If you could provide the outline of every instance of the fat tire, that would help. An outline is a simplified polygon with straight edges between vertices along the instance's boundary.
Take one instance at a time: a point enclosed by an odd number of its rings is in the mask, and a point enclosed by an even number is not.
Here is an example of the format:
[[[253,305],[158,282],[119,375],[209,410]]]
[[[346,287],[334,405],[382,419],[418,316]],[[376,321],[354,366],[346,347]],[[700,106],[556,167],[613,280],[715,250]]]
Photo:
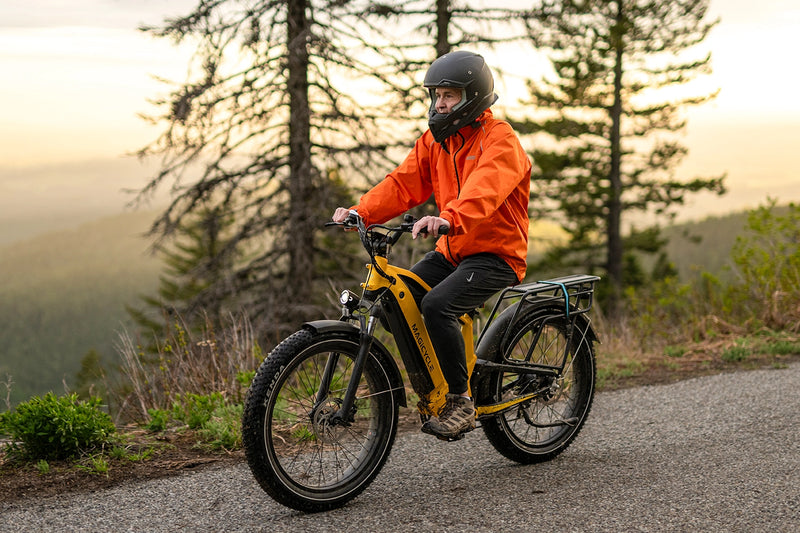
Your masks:
[[[242,435],[246,458],[253,475],[263,490],[277,502],[294,509],[306,512],[319,512],[341,507],[361,493],[377,475],[388,457],[396,435],[399,412],[399,407],[390,385],[391,379],[380,358],[371,353],[362,373],[359,406],[351,427],[334,426],[319,432],[321,425],[311,422],[309,405],[313,405],[317,383],[308,382],[309,375],[315,378],[311,369],[318,373],[330,353],[339,353],[340,364],[352,363],[357,353],[359,344],[357,333],[337,332],[319,332],[303,328],[281,342],[262,363],[247,393],[242,420]],[[340,381],[329,392],[327,404],[335,407],[335,401],[343,396],[348,383]],[[287,412],[293,410],[294,425],[287,431]],[[335,468],[330,479],[325,469],[332,463]],[[293,470],[294,462],[308,464],[297,471]],[[290,389],[294,392],[304,389],[302,398],[298,395],[288,396]],[[298,407],[286,408],[288,400],[294,406],[296,397]],[[352,448],[342,442],[354,440]]]
[[[562,381],[562,386],[568,386],[570,391],[560,391],[564,396],[563,418],[578,418],[573,425],[563,425],[556,428],[538,430],[526,422],[519,409],[512,410],[483,421],[482,426],[487,439],[498,452],[509,459],[524,464],[542,463],[551,460],[568,448],[582,428],[591,409],[595,389],[596,367],[592,338],[574,331],[567,379],[572,380],[568,383]],[[512,354],[515,348],[539,328],[548,328],[537,345],[544,343],[558,344],[559,350],[567,340],[568,328],[567,317],[559,316],[564,310],[537,309],[525,314],[510,327],[508,341],[501,353]],[[500,372],[487,375],[477,385],[484,402],[500,401],[504,380],[509,381],[509,374]],[[558,397],[531,402],[526,415],[536,417],[541,414],[547,414],[550,409],[561,409]],[[542,319],[545,315],[549,317],[542,326]],[[588,329],[588,323],[581,321],[584,326]],[[545,361],[551,365],[555,361]]]

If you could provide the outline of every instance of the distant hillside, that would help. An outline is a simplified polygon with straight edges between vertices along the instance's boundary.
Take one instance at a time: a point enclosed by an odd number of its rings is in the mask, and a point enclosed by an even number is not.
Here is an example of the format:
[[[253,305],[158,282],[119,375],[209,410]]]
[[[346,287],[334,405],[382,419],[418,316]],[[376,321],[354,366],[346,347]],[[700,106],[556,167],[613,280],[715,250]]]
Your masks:
[[[687,281],[694,278],[702,271],[712,273],[724,282],[734,281],[736,273],[731,256],[732,250],[738,236],[744,235],[750,211],[741,211],[722,216],[709,217],[703,220],[674,226],[664,230],[664,235],[670,239],[667,249],[668,255],[678,268],[682,280]],[[780,205],[773,208],[775,216],[786,216],[789,212],[788,205]]]
[[[28,167],[4,166],[0,160],[0,247],[35,237],[49,232],[76,228],[80,225],[105,217],[113,216],[124,211],[126,205],[134,199],[134,195],[123,191],[140,190],[157,170],[157,165],[132,157],[115,158]],[[152,205],[162,204],[168,200],[167,195],[160,192],[152,201]]]
[[[0,247],[0,376],[1,383],[9,374],[13,380],[12,401],[16,402],[47,391],[63,392],[62,380],[72,385],[83,356],[92,348],[107,362],[116,359],[114,347],[118,331],[129,323],[124,305],[137,302],[138,294],[152,294],[157,287],[160,263],[147,252],[147,243],[142,237],[155,215],[151,212],[136,212],[102,219],[71,230],[48,233],[32,239]]]
[[[726,281],[731,280],[732,272],[731,251],[737,237],[746,226],[747,212],[740,212],[722,216],[710,217],[700,221],[672,226],[663,230],[663,235],[670,240],[666,248],[667,255],[675,264],[683,281],[687,281],[696,277],[699,272],[709,272]]]
[[[747,211],[742,211],[725,215],[709,217],[698,221],[692,221],[668,227],[662,229],[662,236],[668,240],[665,251],[678,270],[681,280],[685,282],[695,278],[701,271],[709,272],[726,281],[731,279],[731,251],[737,237],[745,227],[747,219]],[[538,259],[548,246],[562,241],[564,234],[557,227],[550,224],[538,223],[531,232],[529,247],[529,263]],[[651,269],[656,257],[643,258],[643,266],[647,269]],[[551,275],[561,275],[557,271]]]

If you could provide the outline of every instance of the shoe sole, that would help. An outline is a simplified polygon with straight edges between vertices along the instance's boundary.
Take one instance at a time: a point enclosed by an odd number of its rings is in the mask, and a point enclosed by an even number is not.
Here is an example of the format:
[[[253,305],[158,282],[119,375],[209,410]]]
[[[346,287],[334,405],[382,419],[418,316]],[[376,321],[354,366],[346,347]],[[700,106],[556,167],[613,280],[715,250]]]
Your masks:
[[[475,429],[475,425],[471,425],[471,426],[457,433],[453,434],[445,434],[436,432],[432,429],[423,425],[421,429],[422,432],[428,434],[432,435],[443,441],[451,442],[463,439],[465,436],[465,434]]]

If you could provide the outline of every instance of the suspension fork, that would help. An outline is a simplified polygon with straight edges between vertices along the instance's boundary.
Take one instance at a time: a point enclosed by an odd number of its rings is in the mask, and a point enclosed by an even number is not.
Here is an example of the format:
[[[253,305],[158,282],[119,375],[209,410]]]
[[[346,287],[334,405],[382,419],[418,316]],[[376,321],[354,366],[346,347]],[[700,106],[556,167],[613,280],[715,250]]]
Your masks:
[[[354,362],[353,370],[343,399],[338,411],[331,416],[331,423],[336,424],[348,425],[353,421],[352,410],[355,402],[358,386],[372,345],[374,331],[378,321],[376,315],[371,315],[367,318],[363,315],[359,315],[360,329],[360,340],[358,353]],[[333,372],[339,357],[339,353],[333,353],[328,359],[318,394],[318,404],[322,402],[327,395]]]
[[[316,396],[317,400],[312,408],[310,416],[314,419],[319,409],[325,404],[332,381],[333,374],[339,360],[340,356],[339,352],[333,352],[329,355]]]

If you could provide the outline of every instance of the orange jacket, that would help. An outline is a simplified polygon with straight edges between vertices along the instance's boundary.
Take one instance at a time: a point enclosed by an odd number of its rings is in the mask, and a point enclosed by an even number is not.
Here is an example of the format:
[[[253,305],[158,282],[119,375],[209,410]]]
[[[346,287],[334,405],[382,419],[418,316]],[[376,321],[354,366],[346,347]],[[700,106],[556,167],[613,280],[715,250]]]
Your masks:
[[[434,141],[431,131],[425,131],[402,164],[363,196],[355,208],[368,224],[385,222],[424,202],[433,194],[441,217],[450,223],[450,232],[437,241],[436,249],[456,266],[464,257],[483,252],[492,253],[502,258],[512,267],[520,281],[524,278],[527,262],[528,230],[528,212],[531,164],[514,131],[507,122],[495,119],[488,108],[478,119],[480,127],[466,126],[446,140],[447,150]]]

